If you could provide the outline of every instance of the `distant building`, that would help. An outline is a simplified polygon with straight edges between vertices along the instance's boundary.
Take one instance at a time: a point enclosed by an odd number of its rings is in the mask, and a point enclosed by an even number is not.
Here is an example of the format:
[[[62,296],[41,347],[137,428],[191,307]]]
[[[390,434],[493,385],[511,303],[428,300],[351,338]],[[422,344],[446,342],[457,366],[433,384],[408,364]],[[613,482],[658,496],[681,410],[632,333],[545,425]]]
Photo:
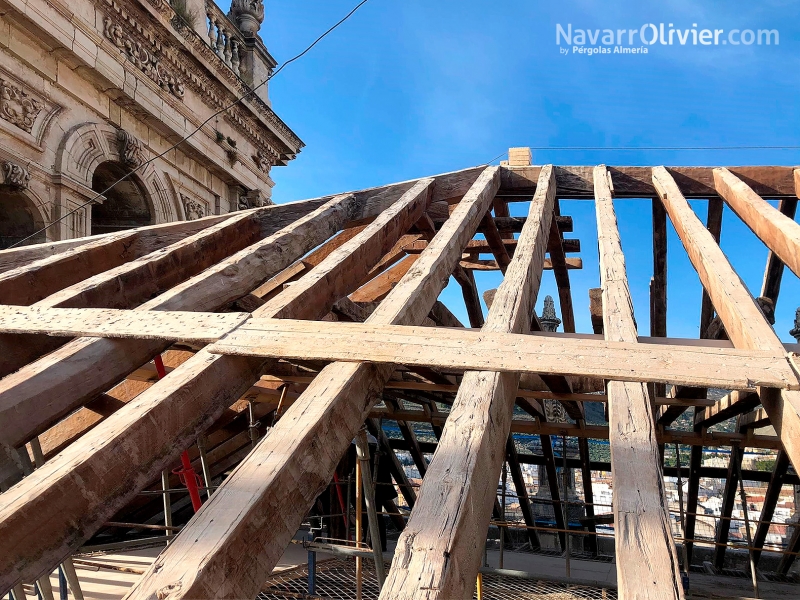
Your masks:
[[[207,118],[249,92],[271,73],[276,64],[256,32],[264,18],[263,0],[235,0],[228,17],[211,1],[195,0],[95,0],[29,0],[23,4],[9,4],[0,23],[0,248],[5,248],[75,210],[131,169],[142,168],[99,201],[76,211],[31,241],[60,240],[177,220],[189,219],[271,203],[271,167],[288,163],[304,145],[270,107],[267,84],[238,105],[215,118],[179,148],[142,167],[147,162],[196,129]]]

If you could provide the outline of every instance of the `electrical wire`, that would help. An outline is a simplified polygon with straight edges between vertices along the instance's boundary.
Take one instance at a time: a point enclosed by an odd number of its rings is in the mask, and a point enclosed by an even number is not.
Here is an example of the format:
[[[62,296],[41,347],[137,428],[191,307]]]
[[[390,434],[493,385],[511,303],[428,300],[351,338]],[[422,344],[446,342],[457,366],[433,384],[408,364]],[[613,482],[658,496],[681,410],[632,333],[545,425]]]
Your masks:
[[[192,137],[210,122],[251,96],[260,88],[277,75],[287,66],[304,56],[323,39],[346,21],[360,8],[370,0],[362,0],[346,15],[317,38],[300,53],[285,62],[275,71],[260,83],[252,88],[245,94],[239,97],[235,101],[213,113],[191,132],[180,140],[159,154],[147,160],[114,182],[110,186],[87,201],[26,237],[10,245],[8,249],[14,248],[33,238],[64,219],[94,202],[109,192],[117,185],[138,171],[167,154]]]

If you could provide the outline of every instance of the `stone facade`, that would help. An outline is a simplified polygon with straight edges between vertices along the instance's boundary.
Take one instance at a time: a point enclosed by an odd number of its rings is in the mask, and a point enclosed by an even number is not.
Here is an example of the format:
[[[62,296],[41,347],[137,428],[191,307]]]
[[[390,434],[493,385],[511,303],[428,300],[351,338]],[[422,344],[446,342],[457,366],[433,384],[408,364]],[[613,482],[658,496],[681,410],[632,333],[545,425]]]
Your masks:
[[[68,239],[140,225],[196,218],[271,203],[271,167],[286,164],[301,150],[303,143],[271,109],[267,84],[251,90],[267,78],[276,64],[256,32],[264,16],[262,0],[236,1],[228,17],[210,0],[87,0],[0,0],[0,248],[6,247],[45,225],[50,227],[36,241]],[[160,157],[171,145],[191,133],[213,114],[247,93],[247,98],[210,121],[192,138]],[[82,206],[110,183],[134,170],[127,180],[102,198],[58,221],[61,217]]]

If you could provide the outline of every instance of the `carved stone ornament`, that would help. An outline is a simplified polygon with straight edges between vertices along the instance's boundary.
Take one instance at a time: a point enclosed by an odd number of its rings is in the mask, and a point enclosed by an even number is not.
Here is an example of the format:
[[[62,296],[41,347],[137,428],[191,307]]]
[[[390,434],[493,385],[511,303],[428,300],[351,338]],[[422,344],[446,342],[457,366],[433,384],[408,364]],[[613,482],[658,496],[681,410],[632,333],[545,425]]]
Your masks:
[[[794,323],[794,328],[789,332],[791,336],[795,338],[799,344],[800,342],[800,307],[796,311]]]
[[[30,174],[28,170],[10,161],[7,161],[2,163],[2,169],[4,177],[4,184],[20,190],[28,188],[30,180]]]
[[[29,95],[18,86],[5,79],[0,78],[0,117],[30,134],[35,121],[43,107],[41,102]]]
[[[119,152],[122,163],[131,169],[135,169],[141,166],[146,160],[145,154],[141,142],[135,136],[124,130],[120,129],[117,133],[117,140],[119,147]]]
[[[194,220],[202,218],[206,216],[206,207],[201,203],[185,195],[181,194],[181,198],[183,202],[187,220]]]
[[[245,210],[274,205],[274,202],[270,198],[262,196],[261,192],[258,190],[250,190],[252,191],[245,192],[240,195],[238,201],[238,210]]]
[[[236,25],[245,36],[255,36],[264,20],[264,9],[263,0],[232,0],[229,17]]]
[[[554,301],[552,297],[547,295],[544,300],[544,306],[542,315],[539,320],[544,330],[550,332],[555,332],[562,321],[557,316],[555,310]]]
[[[128,59],[132,62],[159,86],[179,98],[183,98],[185,91],[184,85],[165,69],[160,66],[159,59],[152,50],[148,50],[144,45],[131,38],[120,25],[116,24],[112,19],[106,17],[104,23],[104,35],[120,50],[125,53]]]
[[[262,151],[258,150],[256,154],[252,156],[253,159],[258,169],[265,173],[269,172],[271,164],[266,154]]]

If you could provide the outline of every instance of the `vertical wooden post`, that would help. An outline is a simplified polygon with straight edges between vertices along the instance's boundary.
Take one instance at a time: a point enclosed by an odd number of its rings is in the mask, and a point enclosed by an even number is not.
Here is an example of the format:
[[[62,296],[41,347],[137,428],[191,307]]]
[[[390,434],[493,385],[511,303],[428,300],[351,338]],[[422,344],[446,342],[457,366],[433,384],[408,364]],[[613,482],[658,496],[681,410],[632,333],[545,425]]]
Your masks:
[[[372,549],[375,559],[375,567],[379,591],[383,586],[385,579],[385,573],[380,535],[375,498],[375,492],[369,464],[369,449],[366,434],[366,429],[362,427],[356,438],[358,461],[362,466],[361,472],[363,489],[367,510]]]
[[[745,493],[740,463],[737,460],[737,474],[739,482],[739,488],[745,525],[749,559],[752,581],[755,598],[759,598],[759,592],[756,569],[753,553],[752,536],[751,536],[746,493]],[[738,451],[738,445],[733,447]]]

